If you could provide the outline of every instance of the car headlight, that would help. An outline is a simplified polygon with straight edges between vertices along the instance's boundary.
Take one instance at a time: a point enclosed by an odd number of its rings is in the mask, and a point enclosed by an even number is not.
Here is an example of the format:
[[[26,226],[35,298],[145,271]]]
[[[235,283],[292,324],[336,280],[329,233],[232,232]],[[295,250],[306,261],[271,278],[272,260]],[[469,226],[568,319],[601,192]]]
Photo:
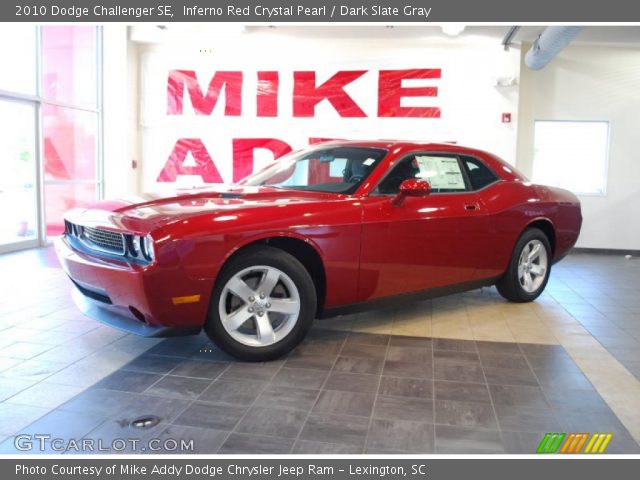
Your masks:
[[[153,241],[152,237],[149,234],[144,237],[140,237],[140,242],[142,254],[147,260],[152,261],[155,255]]]
[[[152,237],[149,235],[144,236],[134,235],[130,235],[128,245],[129,254],[132,258],[141,259],[148,261],[153,261],[155,256],[153,241]]]

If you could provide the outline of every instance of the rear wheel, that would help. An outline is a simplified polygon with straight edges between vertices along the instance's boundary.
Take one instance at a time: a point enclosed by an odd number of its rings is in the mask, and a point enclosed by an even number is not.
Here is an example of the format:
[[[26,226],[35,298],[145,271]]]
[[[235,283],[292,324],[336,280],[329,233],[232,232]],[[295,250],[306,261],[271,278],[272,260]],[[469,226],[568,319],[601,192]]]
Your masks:
[[[315,287],[306,269],[296,258],[281,250],[266,246],[249,249],[231,260],[223,269],[216,284],[211,300],[205,330],[212,341],[229,354],[246,361],[266,361],[286,354],[302,340],[310,328],[315,316],[317,301]]]
[[[529,228],[522,235],[515,246],[513,254],[506,272],[496,285],[499,292],[506,299],[513,302],[528,302],[533,300],[541,294],[545,287],[549,277],[551,265],[551,249],[548,238],[542,231],[536,228]]]

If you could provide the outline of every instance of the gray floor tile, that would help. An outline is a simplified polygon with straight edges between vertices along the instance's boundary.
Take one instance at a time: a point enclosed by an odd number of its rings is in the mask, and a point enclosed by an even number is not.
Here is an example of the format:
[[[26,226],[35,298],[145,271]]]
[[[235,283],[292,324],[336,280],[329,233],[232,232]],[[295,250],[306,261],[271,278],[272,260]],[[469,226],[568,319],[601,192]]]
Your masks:
[[[425,399],[408,397],[386,396],[378,396],[376,399],[373,412],[373,417],[383,419],[393,419],[434,423],[434,408],[433,401],[429,399]]]
[[[570,372],[546,370],[540,370],[536,372],[536,376],[540,385],[550,387],[557,387],[578,390],[593,390],[594,388],[587,378],[583,373]]]
[[[235,431],[239,433],[266,435],[270,436],[291,438],[295,439],[298,435],[307,417],[307,412],[303,410],[299,410],[288,408],[277,408],[269,407],[255,406],[250,408],[248,412],[236,427]]]
[[[607,349],[614,357],[620,361],[640,361],[640,349],[634,348],[614,348],[608,347]]]
[[[249,407],[233,405],[216,405],[208,403],[199,402],[195,402],[190,406],[172,423],[178,425],[231,431],[248,410]]]
[[[549,404],[554,408],[562,408],[569,409],[573,408],[583,412],[596,411],[610,411],[609,407],[599,394],[594,390],[575,390],[558,387],[543,387],[544,394]]]
[[[149,349],[146,353],[148,354],[159,355],[183,358],[189,358],[199,350],[199,347],[169,340],[164,340],[164,341]]]
[[[82,438],[92,430],[105,421],[106,418],[98,415],[87,413],[80,413],[65,411],[55,410],[36,421],[30,425],[22,429],[19,433],[26,434],[32,434],[49,435],[52,439],[56,438],[77,440]]]
[[[437,454],[499,454],[504,453],[504,450],[500,433],[496,430],[477,428],[471,428],[442,425],[435,425],[435,442]]]
[[[320,414],[324,413],[328,414],[349,415],[369,417],[372,412],[375,396],[372,394],[327,390],[323,390],[312,410],[313,414]]]
[[[435,380],[443,380],[461,382],[485,383],[485,378],[482,367],[478,365],[460,364],[449,362],[442,362],[434,365],[434,371],[433,375]]]
[[[433,382],[429,379],[419,379],[384,376],[383,375],[379,388],[378,395],[422,398],[429,399],[433,399]]]
[[[389,346],[386,357],[387,361],[413,362],[420,363],[432,363],[432,349],[401,346]]]
[[[494,404],[499,405],[521,406],[539,408],[545,408],[549,407],[542,390],[540,387],[509,385],[489,385],[489,390]]]
[[[141,397],[139,394],[128,392],[98,389],[99,388],[94,388],[86,390],[59,406],[58,410],[106,417],[110,417],[126,410],[131,406],[140,401]]]
[[[163,450],[153,453],[166,454],[212,454],[216,453],[224,441],[228,438],[229,432],[205,428],[190,427],[175,425],[170,425],[159,435],[160,445],[163,445],[165,440],[178,440],[178,445],[180,445],[180,440],[185,440],[187,443],[192,442],[193,448],[187,451],[183,450]]]
[[[166,376],[150,387],[144,392],[148,394],[183,399],[194,399],[200,395],[210,384],[210,380],[182,377],[178,377]]]
[[[220,448],[218,453],[223,454],[249,454],[253,455],[274,454],[284,454],[288,453],[292,450],[294,441],[293,439],[234,433],[233,432]]]
[[[213,380],[220,376],[229,366],[229,364],[194,360],[185,360],[169,372],[169,375],[174,376],[198,378]]]
[[[435,365],[446,363],[464,364],[475,365],[480,365],[480,361],[478,353],[474,352],[442,350],[435,350],[433,353],[433,360]]]
[[[384,363],[384,359],[372,359],[356,357],[342,356],[341,354],[337,359],[333,369],[335,371],[339,371],[352,373],[373,374],[380,374],[382,371]]]
[[[468,402],[491,403],[491,398],[486,385],[478,383],[471,383],[444,381],[435,381],[434,385],[435,397],[436,400],[448,400]]]
[[[533,355],[536,356],[544,356],[551,357],[555,356],[566,357],[567,354],[563,347],[559,345],[536,344],[532,344],[521,343],[519,346],[522,352],[528,357]]]
[[[417,337],[406,336],[392,335],[390,341],[390,346],[395,347],[427,348],[430,349],[432,348],[432,342],[433,342],[431,338]]]
[[[366,345],[381,346],[386,347],[388,344],[390,339],[390,335],[376,334],[367,333],[359,332],[351,332],[346,339],[346,345],[359,344]]]
[[[592,411],[587,414],[581,411],[573,409],[555,409],[556,416],[564,431],[571,432],[602,432],[613,433],[614,437],[623,438],[630,438],[628,431],[616,416],[611,411],[600,412]]]
[[[230,380],[270,381],[281,367],[281,362],[267,363],[246,363],[238,362],[236,363],[231,363],[229,367],[224,371],[219,379]]]
[[[145,353],[123,366],[122,370],[134,371],[159,374],[166,374],[182,361],[184,359],[177,357],[172,357],[157,355],[151,355]]]
[[[160,379],[162,375],[122,370],[118,370],[99,381],[93,388],[140,393],[144,391]]]
[[[349,392],[368,393],[375,394],[378,389],[380,378],[378,375],[361,374],[338,372],[331,372],[328,377],[324,386],[324,389],[328,390],[351,391]]]
[[[488,404],[455,401],[449,400],[436,400],[435,405],[435,422],[438,424],[467,427],[479,427],[493,429],[497,428],[496,418],[492,406]]]
[[[378,345],[357,344],[351,343],[353,344],[345,344],[341,351],[341,355],[356,357],[367,358],[380,359],[384,359],[386,355],[386,348],[382,348]]]
[[[433,366],[431,362],[423,362],[421,363],[396,361],[386,360],[383,369],[383,375],[388,376],[402,377],[419,378],[424,378],[428,379],[433,378]]]
[[[486,354],[481,354],[481,362],[483,367],[496,368],[529,369],[529,364],[523,355]]]
[[[434,453],[435,449],[434,434],[434,426],[431,424],[412,421],[379,419],[373,419],[367,438],[367,449],[373,449],[378,448],[402,451],[416,453]]]
[[[316,401],[320,391],[294,387],[286,387],[274,385],[268,385],[256,399],[255,405],[266,407],[274,407],[293,408],[308,411],[312,408]]]
[[[562,356],[558,355],[554,356],[542,356],[530,355],[526,357],[529,364],[535,373],[536,372],[542,370],[562,371],[569,372],[580,372],[579,368],[569,356]]]
[[[322,414],[318,415],[310,415],[299,436],[300,440],[305,440],[326,443],[334,443],[343,445],[364,446],[370,419],[364,417],[341,415]]]
[[[503,447],[506,454],[534,454],[542,440],[547,432],[542,431],[538,432],[501,431]]]
[[[477,348],[482,357],[483,354],[495,355],[493,354],[504,355],[520,355],[521,351],[517,343],[500,342],[480,341],[476,342]]]
[[[362,448],[354,446],[337,444],[316,442],[311,441],[299,440],[294,446],[292,453],[295,454],[310,454],[333,455],[337,454],[344,455],[350,455],[362,453]]]
[[[502,405],[495,405],[495,409],[500,429],[504,431],[545,432],[562,431],[561,427],[551,409],[542,409],[526,407]]]
[[[316,370],[292,368],[281,368],[272,380],[272,384],[275,385],[306,388],[313,389],[318,389],[322,387],[328,374],[328,372]]]
[[[286,368],[298,368],[322,370],[327,371],[332,368],[336,360],[337,355],[331,355],[309,354],[294,351],[288,358],[284,365]]]
[[[222,403],[234,405],[251,405],[266,386],[264,382],[236,381],[216,380],[199,396],[199,401],[215,403]]]
[[[538,382],[532,371],[529,369],[521,369],[503,368],[485,367],[484,372],[487,383],[491,384],[506,385],[538,386]]]
[[[152,415],[158,417],[165,422],[171,422],[190,405],[190,401],[181,399],[171,398],[165,398],[142,394],[122,412],[114,417],[117,420],[121,420],[124,424],[126,420],[130,421],[138,418]]]
[[[433,344],[434,351],[437,350],[446,350],[466,352],[476,352],[477,350],[476,341],[462,340],[449,339],[437,338],[439,339],[434,339]]]

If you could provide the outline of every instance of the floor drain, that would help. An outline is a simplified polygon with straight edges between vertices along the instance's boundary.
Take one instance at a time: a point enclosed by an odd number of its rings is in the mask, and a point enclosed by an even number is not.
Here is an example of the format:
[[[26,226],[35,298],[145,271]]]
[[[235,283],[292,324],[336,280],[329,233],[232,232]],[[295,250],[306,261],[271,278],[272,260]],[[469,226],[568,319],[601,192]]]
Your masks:
[[[139,429],[147,429],[157,425],[160,421],[159,417],[152,415],[140,417],[131,421],[130,424],[131,427]]]

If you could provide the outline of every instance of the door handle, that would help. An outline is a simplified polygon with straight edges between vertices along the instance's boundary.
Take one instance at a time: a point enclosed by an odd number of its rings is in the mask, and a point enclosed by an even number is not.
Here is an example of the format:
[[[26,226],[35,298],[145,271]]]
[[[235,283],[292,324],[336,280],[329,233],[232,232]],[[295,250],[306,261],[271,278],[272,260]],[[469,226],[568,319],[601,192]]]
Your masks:
[[[464,204],[464,209],[468,211],[475,211],[480,209],[479,205],[475,203]]]

